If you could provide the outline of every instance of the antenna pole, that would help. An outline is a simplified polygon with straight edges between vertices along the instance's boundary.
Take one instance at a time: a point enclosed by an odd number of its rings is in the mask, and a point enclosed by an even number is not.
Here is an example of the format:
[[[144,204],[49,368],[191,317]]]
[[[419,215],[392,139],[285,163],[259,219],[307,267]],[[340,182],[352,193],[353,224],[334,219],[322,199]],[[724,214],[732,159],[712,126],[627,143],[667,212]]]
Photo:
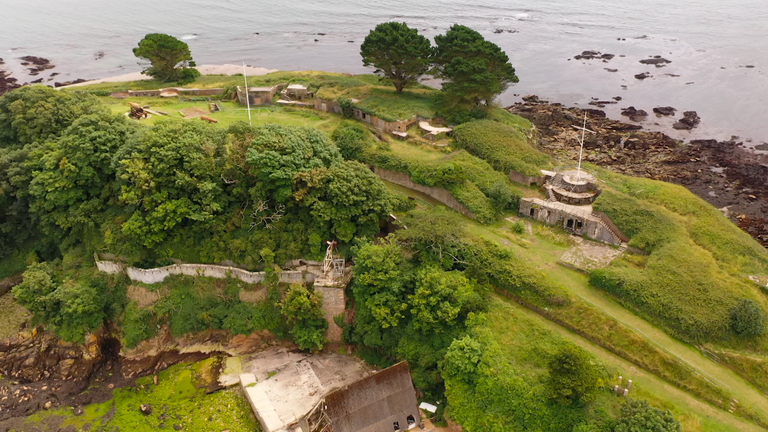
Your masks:
[[[252,125],[250,109],[249,96],[247,81],[246,68],[244,62],[243,63],[243,72],[245,87],[245,96],[247,104],[247,108],[249,120],[249,125],[253,126]]]
[[[580,171],[581,166],[583,150],[583,146],[584,142],[586,127],[586,121],[587,115],[588,114],[584,113],[584,120],[582,130],[582,134],[580,142],[580,149],[578,166],[577,171],[577,177],[580,181],[581,177],[581,169]]]

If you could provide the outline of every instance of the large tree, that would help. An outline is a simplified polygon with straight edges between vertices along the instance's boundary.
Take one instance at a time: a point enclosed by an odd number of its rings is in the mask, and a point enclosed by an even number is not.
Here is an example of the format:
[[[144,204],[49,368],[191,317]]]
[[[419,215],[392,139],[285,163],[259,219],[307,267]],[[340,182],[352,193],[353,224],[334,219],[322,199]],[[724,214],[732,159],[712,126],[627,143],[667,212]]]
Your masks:
[[[549,374],[547,384],[550,392],[553,397],[568,404],[576,402],[585,403],[591,401],[599,388],[601,380],[599,369],[586,352],[580,348],[569,344],[560,349],[549,362]]]
[[[342,241],[349,242],[355,237],[371,236],[379,232],[379,221],[387,216],[392,208],[390,196],[384,183],[366,166],[356,161],[346,161],[326,169],[319,169],[297,175],[294,182],[296,184],[294,196],[304,205],[310,208],[312,216],[320,223],[324,222],[328,224],[332,234]]]
[[[57,140],[49,142],[33,153],[32,157],[37,160],[32,180],[29,187],[31,212],[39,218],[42,228],[49,233],[61,235],[71,232],[79,237],[83,230],[95,227],[110,201],[116,194],[113,188],[114,174],[112,159],[116,151],[130,139],[137,126],[123,116],[104,113],[85,115],[75,121]]]
[[[434,62],[435,66],[435,75],[444,80],[442,88],[446,98],[452,105],[461,105],[462,101],[470,101],[475,107],[484,104],[489,105],[496,96],[506,90],[509,84],[518,82],[514,67],[510,64],[508,56],[496,45],[486,40],[477,32],[465,26],[454,24],[446,33],[435,37],[436,46]]]
[[[115,159],[119,166],[117,175],[123,182],[120,195],[121,202],[135,207],[132,217],[123,225],[123,232],[148,247],[153,247],[167,239],[171,234],[181,234],[180,229],[211,220],[226,208],[227,200],[223,193],[221,171],[222,157],[226,136],[224,131],[202,122],[159,121],[153,128],[146,131],[132,144],[123,148]]]
[[[392,82],[398,94],[402,92],[404,87],[415,82],[429,70],[431,63],[432,47],[428,39],[418,33],[417,29],[410,28],[405,23],[391,22],[378,24],[373,31],[372,29],[362,44],[360,53],[365,66],[375,66],[375,73]]]
[[[287,202],[291,196],[293,179],[298,173],[320,168],[326,168],[338,164],[342,161],[341,155],[336,147],[325,134],[315,128],[270,124],[253,129],[254,138],[245,153],[249,171],[260,183],[259,187],[260,199],[273,199],[278,202],[283,203]]]
[[[195,64],[192,58],[191,53],[187,44],[170,35],[153,33],[145,36],[133,50],[135,56],[149,62],[150,66],[145,68],[143,73],[164,82],[176,81],[180,83],[185,83],[194,81],[201,74],[194,68]]]

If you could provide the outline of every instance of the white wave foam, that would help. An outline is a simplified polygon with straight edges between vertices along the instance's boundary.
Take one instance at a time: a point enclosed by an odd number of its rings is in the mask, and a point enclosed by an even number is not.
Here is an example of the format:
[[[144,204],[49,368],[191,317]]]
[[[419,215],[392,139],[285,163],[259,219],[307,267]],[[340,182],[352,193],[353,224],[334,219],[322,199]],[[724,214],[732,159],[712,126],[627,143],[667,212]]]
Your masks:
[[[181,37],[182,40],[190,40],[198,38],[198,34],[192,33],[193,34],[188,34]]]

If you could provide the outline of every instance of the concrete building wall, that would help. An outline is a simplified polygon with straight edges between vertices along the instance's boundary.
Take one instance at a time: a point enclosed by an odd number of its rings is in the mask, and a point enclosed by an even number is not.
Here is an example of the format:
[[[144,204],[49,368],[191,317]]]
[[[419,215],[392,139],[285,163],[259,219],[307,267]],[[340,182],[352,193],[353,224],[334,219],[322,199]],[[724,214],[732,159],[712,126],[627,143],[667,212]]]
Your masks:
[[[418,184],[412,181],[411,177],[405,173],[387,170],[379,167],[374,167],[374,173],[378,175],[382,179],[425,194],[431,197],[453,209],[473,219],[477,217],[462,204],[447,190],[443,188],[431,187]]]
[[[157,96],[166,91],[175,91],[182,95],[208,96],[219,95],[224,92],[224,88],[199,89],[171,88],[164,88],[166,89],[152,90],[143,90],[135,91],[129,90],[128,93],[130,97],[146,97]]]
[[[565,230],[583,236],[607,243],[616,245],[620,245],[622,240],[619,236],[612,232],[610,228],[597,217],[580,214],[570,213],[561,209],[538,204],[523,198],[520,202],[520,207],[519,214],[522,216],[530,217],[547,224],[560,226]]]

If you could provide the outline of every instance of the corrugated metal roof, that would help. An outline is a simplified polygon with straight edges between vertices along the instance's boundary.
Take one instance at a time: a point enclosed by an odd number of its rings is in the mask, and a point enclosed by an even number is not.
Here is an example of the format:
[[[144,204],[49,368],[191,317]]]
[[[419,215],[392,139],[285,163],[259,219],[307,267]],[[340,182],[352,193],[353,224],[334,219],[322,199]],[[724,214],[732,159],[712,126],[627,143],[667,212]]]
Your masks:
[[[392,423],[397,421],[403,430],[408,428],[406,417],[411,414],[418,424],[419,415],[415,391],[407,362],[402,362],[331,393],[324,398],[325,410],[333,426],[334,432],[365,432],[379,430],[383,427],[392,427]]]

